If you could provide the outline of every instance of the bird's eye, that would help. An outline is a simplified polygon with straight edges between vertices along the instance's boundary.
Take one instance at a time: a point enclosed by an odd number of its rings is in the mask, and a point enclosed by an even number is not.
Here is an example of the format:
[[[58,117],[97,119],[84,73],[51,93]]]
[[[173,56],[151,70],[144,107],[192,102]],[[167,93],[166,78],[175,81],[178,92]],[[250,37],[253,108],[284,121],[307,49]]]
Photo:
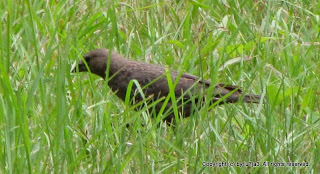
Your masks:
[[[90,58],[89,56],[84,56],[85,61],[88,62]]]

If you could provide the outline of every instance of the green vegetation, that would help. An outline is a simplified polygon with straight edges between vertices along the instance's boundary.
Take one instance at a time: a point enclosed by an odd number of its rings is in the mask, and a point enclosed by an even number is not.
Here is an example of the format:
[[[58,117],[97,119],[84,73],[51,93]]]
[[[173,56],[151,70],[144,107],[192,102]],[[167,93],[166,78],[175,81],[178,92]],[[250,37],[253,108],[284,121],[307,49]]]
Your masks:
[[[317,0],[270,1],[254,0],[215,0],[137,1],[71,0],[63,1],[1,0],[0,4],[1,32],[0,47],[0,173],[214,173],[320,173],[320,121],[319,105],[320,41],[320,6]],[[203,108],[193,116],[179,121],[175,130],[164,124],[158,126],[157,119],[151,119],[151,115],[145,109],[137,112],[116,97],[103,80],[94,75],[70,73],[71,67],[87,52],[96,48],[107,48],[115,50],[132,59],[158,64],[197,75],[216,83],[221,82],[241,86],[245,93],[257,93],[263,96],[265,102],[257,105],[240,103]],[[204,162],[261,162],[259,167],[203,167]],[[307,162],[309,167],[271,167],[271,162]],[[270,162],[268,167],[262,166],[264,161]],[[133,125],[127,129],[126,123]]]

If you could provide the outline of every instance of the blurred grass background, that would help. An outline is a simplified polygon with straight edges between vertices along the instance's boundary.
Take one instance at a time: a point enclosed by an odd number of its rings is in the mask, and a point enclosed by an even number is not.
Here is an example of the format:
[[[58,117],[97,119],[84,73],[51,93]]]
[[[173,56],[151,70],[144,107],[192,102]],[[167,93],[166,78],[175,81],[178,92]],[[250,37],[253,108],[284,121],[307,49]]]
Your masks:
[[[215,173],[318,173],[320,169],[319,83],[320,63],[319,59],[320,7],[318,0],[269,1],[255,0],[229,0],[180,0],[172,1],[150,0],[133,1],[73,0],[60,1],[2,0],[0,4],[1,28],[0,57],[0,173]],[[218,106],[210,110],[206,106],[193,116],[183,120],[174,131],[165,125],[158,127],[145,110],[135,112],[115,96],[104,81],[94,75],[84,74],[70,74],[70,68],[87,52],[96,48],[107,48],[115,50],[130,59],[164,65],[173,69],[198,75],[215,83],[221,82],[241,86],[244,92],[261,94],[266,101],[257,105],[240,103]],[[202,162],[251,162],[260,162],[260,167],[204,167]],[[308,167],[262,167],[263,161],[274,162],[308,162]],[[134,124],[129,129],[125,128],[126,123]],[[147,127],[141,127],[139,123],[147,123]]]

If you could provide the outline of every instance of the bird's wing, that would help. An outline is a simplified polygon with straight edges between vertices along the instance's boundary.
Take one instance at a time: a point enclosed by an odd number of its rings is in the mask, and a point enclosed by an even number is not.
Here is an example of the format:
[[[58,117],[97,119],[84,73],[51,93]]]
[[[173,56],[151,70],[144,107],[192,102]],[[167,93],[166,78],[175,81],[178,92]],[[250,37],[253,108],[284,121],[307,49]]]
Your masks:
[[[237,86],[232,85],[228,85],[220,83],[221,84],[216,85],[216,91],[222,95],[226,95],[228,93],[233,91],[239,94],[243,93],[242,92],[242,90]]]
[[[212,95],[212,102],[214,102],[218,100],[222,97],[229,94],[229,98],[228,96],[225,100],[227,102],[234,102],[238,101],[239,98],[242,93],[242,90],[237,86],[232,85],[228,85],[220,83],[220,84],[215,85],[215,88]],[[196,85],[192,94],[197,94],[201,91],[202,95],[206,95],[206,91],[203,91],[203,89],[207,89],[210,86],[211,82],[207,80],[203,80],[196,76],[189,74],[182,74],[181,79],[182,77],[182,81],[190,81],[191,79],[195,82],[192,83],[197,83],[200,85]],[[183,98],[187,98],[191,96],[187,95]]]
[[[237,91],[238,93],[242,93],[241,89],[238,86],[230,85],[220,83],[216,85],[216,89],[223,88],[226,93],[236,90],[234,91]],[[189,79],[193,79],[196,82],[204,84],[208,86],[208,88],[211,83],[209,80],[200,79],[200,78],[191,74],[183,73],[181,77]]]
[[[185,78],[194,80],[196,83],[198,80],[198,83],[202,83],[208,86],[212,83],[208,80],[200,79],[200,78],[196,76],[191,74],[183,73],[181,76],[181,78]]]

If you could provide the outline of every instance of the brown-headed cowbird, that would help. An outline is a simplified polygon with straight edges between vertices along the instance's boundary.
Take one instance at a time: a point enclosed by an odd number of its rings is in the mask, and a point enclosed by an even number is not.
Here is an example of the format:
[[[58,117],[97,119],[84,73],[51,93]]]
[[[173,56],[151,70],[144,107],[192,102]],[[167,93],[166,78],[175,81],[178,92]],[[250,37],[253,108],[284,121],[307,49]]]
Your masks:
[[[118,97],[124,101],[126,97],[127,87],[130,81],[134,79],[138,81],[142,89],[144,96],[138,93],[134,84],[131,90],[131,94],[132,102],[139,102],[146,98],[150,97],[151,101],[159,102],[155,106],[150,108],[149,110],[157,114],[161,109],[165,102],[164,98],[167,97],[170,91],[168,83],[168,77],[171,77],[172,83],[173,85],[177,79],[178,81],[174,89],[174,92],[176,100],[176,105],[173,105],[171,98],[164,107],[164,111],[167,113],[164,120],[170,122],[175,118],[172,107],[177,106],[179,113],[182,117],[187,117],[193,114],[195,109],[200,107],[208,97],[207,95],[211,89],[210,103],[220,104],[227,103],[234,103],[241,99],[245,102],[250,103],[259,103],[260,99],[260,95],[253,95],[249,94],[243,95],[241,90],[236,86],[220,84],[210,87],[211,82],[190,74],[184,73],[179,75],[179,71],[166,71],[165,67],[153,64],[130,60],[115,52],[111,52],[107,49],[98,49],[91,51],[84,56],[87,67],[83,61],[79,61],[78,68],[75,67],[72,71],[87,72],[89,67],[91,72],[107,80],[110,88],[115,92]],[[170,76],[166,75],[166,72],[170,72]],[[161,98],[161,101],[155,101]],[[107,79],[106,78],[106,72],[108,75]]]

